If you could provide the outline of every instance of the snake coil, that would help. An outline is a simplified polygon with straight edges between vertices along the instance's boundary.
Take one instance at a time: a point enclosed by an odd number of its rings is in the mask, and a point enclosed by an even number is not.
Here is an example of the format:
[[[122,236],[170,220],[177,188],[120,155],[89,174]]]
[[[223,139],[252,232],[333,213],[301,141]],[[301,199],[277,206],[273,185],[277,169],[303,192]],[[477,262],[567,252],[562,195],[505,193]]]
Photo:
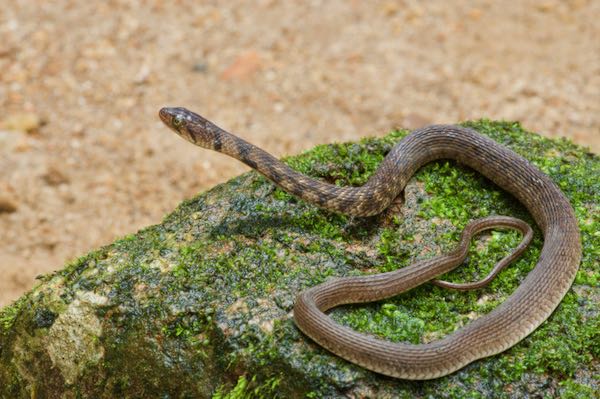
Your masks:
[[[442,339],[424,344],[393,343],[360,333],[336,323],[323,312],[342,303],[368,302],[389,297],[412,288],[452,269],[465,258],[465,247],[473,234],[483,229],[499,226],[520,230],[526,238],[519,246],[523,247],[529,232],[527,225],[517,219],[498,216],[474,221],[466,227],[458,249],[438,258],[420,262],[393,272],[364,276],[333,279],[303,292],[298,296],[294,309],[294,319],[299,328],[315,341],[335,354],[373,371],[398,378],[418,380],[437,378],[451,373],[478,359],[499,353],[514,345],[533,331],[551,315],[572,284],[580,262],[581,250],[579,231],[574,212],[567,198],[549,178],[521,156],[470,129],[452,125],[435,125],[416,130],[404,138],[393,148],[367,183],[360,187],[340,187],[322,182],[300,174],[259,148],[227,132],[200,116],[183,108],[164,108],[158,113],[163,122],[183,138],[199,146],[227,154],[254,168],[284,190],[306,201],[335,212],[359,216],[374,215],[384,210],[404,188],[410,177],[423,165],[436,159],[453,159],[478,171],[518,199],[528,210],[543,233],[544,243],[537,264],[511,296],[495,309]],[[437,285],[451,284],[434,280]],[[519,248],[508,257],[513,259]]]

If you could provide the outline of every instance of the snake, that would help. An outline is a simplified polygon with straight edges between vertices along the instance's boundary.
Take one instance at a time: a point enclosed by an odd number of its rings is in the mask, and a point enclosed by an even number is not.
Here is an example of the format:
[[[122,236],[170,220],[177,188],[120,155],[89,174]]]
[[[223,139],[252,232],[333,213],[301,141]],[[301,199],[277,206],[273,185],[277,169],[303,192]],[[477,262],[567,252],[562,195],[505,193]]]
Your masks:
[[[377,215],[386,209],[402,191],[409,180],[420,167],[435,160],[448,159],[472,168],[512,195],[527,209],[543,235],[543,244],[537,263],[508,298],[495,308],[440,339],[418,344],[390,341],[354,330],[333,320],[326,312],[334,307],[345,304],[370,302],[392,297],[427,282],[448,288],[471,289],[483,286],[525,247],[532,234],[529,225],[519,219],[498,215],[470,222],[462,232],[459,245],[452,251],[387,273],[331,278],[298,294],[293,309],[294,322],[303,333],[332,353],[369,370],[388,376],[408,380],[428,380],[448,375],[477,360],[503,352],[525,338],[550,317],[570,288],[579,266],[582,250],[579,230],[574,211],[567,198],[551,179],[526,159],[499,143],[469,128],[457,125],[433,125],[414,130],[397,142],[363,186],[338,186],[299,173],[265,151],[226,131],[198,114],[181,107],[164,107],[159,112],[160,119],[181,137],[198,146],[220,152],[236,159],[256,170],[291,195],[332,212],[359,217]],[[524,237],[516,251],[499,262],[485,279],[477,283],[458,284],[435,279],[453,269],[465,259],[471,237],[481,231],[497,227],[518,230]]]

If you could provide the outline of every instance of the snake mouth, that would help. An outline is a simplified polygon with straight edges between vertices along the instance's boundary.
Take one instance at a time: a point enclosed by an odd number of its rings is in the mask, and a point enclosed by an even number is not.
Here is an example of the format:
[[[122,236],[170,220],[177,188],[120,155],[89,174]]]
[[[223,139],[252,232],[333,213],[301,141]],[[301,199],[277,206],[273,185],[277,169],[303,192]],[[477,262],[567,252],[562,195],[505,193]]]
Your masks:
[[[170,113],[171,108],[166,107],[159,109],[159,116],[162,121],[166,124],[169,125],[171,124],[171,120],[173,115],[171,111]]]

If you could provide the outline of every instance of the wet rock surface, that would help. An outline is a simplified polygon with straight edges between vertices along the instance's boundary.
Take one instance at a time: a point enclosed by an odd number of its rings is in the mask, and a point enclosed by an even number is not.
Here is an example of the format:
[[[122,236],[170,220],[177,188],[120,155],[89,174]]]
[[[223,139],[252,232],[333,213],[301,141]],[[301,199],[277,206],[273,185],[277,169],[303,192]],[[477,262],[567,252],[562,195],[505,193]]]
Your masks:
[[[299,292],[333,277],[391,270],[452,249],[464,225],[471,219],[493,214],[512,215],[532,222],[530,216],[514,199],[474,171],[449,161],[436,162],[423,167],[411,180],[392,212],[366,219],[352,219],[321,210],[285,194],[255,172],[249,172],[179,205],[164,221],[85,255],[54,274],[42,276],[38,285],[12,305],[0,310],[0,397],[145,397],[205,397],[209,398],[274,397],[350,398],[501,397],[590,397],[597,389],[599,324],[598,305],[599,205],[598,201],[600,158],[564,140],[553,141],[525,131],[516,123],[480,121],[467,124],[521,154],[550,176],[570,198],[580,223],[584,251],[582,264],[572,289],[549,320],[522,342],[502,354],[475,362],[450,376],[430,381],[412,382],[382,377],[328,353],[298,331],[292,320],[293,299]],[[494,308],[510,294],[537,262],[543,239],[537,230],[532,247],[487,287],[476,291],[454,292],[426,284],[393,299],[364,306],[346,306],[334,310],[330,315],[344,325],[391,340],[416,343],[438,339]],[[362,185],[393,145],[408,132],[399,130],[383,138],[319,147],[285,162],[304,173],[343,185]],[[467,263],[443,278],[453,281],[476,281],[520,241],[514,232],[492,231],[473,240]]]

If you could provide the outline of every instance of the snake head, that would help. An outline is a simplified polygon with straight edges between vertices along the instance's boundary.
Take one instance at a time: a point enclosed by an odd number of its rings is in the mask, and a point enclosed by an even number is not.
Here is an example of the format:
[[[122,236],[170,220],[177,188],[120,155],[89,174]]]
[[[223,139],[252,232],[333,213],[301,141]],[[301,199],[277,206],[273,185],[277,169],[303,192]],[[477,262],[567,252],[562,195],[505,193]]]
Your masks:
[[[195,144],[206,148],[213,149],[218,128],[210,122],[201,116],[193,112],[181,107],[166,107],[159,110],[159,115],[160,119],[177,134],[183,138]]]
[[[194,121],[193,113],[184,108],[178,107],[167,107],[160,109],[159,116],[161,120],[181,137],[193,143],[196,142],[195,138],[188,129],[189,125]]]

